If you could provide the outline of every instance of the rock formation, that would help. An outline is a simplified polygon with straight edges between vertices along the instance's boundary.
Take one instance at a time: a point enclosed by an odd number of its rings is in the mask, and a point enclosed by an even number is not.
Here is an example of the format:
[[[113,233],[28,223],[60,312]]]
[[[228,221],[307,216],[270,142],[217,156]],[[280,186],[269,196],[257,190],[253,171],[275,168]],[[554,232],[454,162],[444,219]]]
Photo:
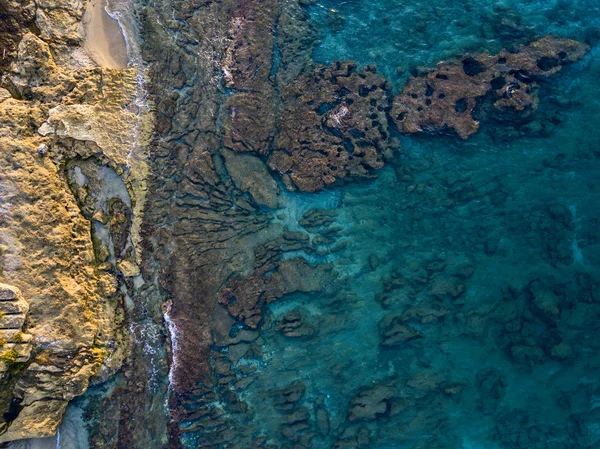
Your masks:
[[[326,295],[338,287],[338,274],[329,260],[348,243],[337,212],[309,207],[290,214],[292,191],[315,192],[342,180],[374,177],[397,146],[389,119],[404,133],[452,129],[465,139],[479,127],[472,115],[481,97],[490,96],[496,110],[535,110],[537,82],[583,56],[585,44],[548,36],[512,52],[474,54],[439,66],[436,71],[410,80],[403,93],[392,100],[390,84],[371,66],[360,68],[350,61],[318,66],[310,59],[316,36],[299,1],[291,0],[156,1],[138,10],[142,49],[139,54],[122,15],[117,24],[100,2],[38,0],[34,2],[0,0],[7,19],[0,27],[0,43],[8,50],[0,62],[0,403],[0,442],[54,434],[68,402],[94,384],[114,377],[116,386],[98,401],[104,424],[90,430],[91,447],[181,447],[187,442],[198,447],[256,448],[273,446],[249,424],[257,411],[246,395],[252,385],[261,384],[260,365],[268,358],[263,345],[269,334],[309,346],[324,331],[351,329],[356,323],[339,321],[336,314],[315,317],[309,307],[296,307],[277,317],[267,306],[293,294]],[[290,448],[311,448],[313,438],[336,438],[335,447],[367,447],[378,437],[370,425],[405,412],[408,435],[442,424],[425,420],[417,405],[445,406],[459,396],[462,388],[446,373],[418,367],[399,382],[380,382],[349,391],[342,412],[344,423],[335,423],[324,392],[307,392],[307,383],[285,377],[255,393],[272,414],[277,434]],[[374,325],[374,349],[405,352],[411,357],[436,337],[435,328],[450,320],[462,323],[461,332],[481,339],[481,313],[461,311],[472,267],[469,261],[441,257],[394,270],[378,298],[382,311]],[[512,296],[492,311],[499,347],[520,366],[536,366],[549,359],[569,360],[577,349],[554,335],[545,342],[518,324]],[[534,281],[519,293],[533,299],[525,311],[534,328],[561,328],[566,292],[549,291]],[[455,180],[448,198],[438,199],[440,208],[474,198],[467,181]],[[501,376],[490,371],[477,385],[482,394],[503,395]],[[347,310],[359,299],[343,289],[326,299],[331,310]],[[352,361],[341,361],[332,368],[341,380]],[[438,184],[433,181],[407,189],[407,197]],[[371,273],[386,263],[373,253],[368,264]],[[551,235],[560,224],[549,225],[543,215],[538,225]],[[564,253],[556,242],[552,263],[564,262]],[[484,413],[498,407],[497,401],[480,405]],[[140,409],[154,412],[139,420]],[[566,212],[554,209],[548,214],[564,216]],[[123,29],[126,36],[106,36]],[[301,369],[289,368],[290,378]]]
[[[537,106],[537,89],[539,81],[558,72],[564,65],[581,59],[589,48],[586,44],[568,39],[547,36],[511,52],[504,50],[495,55],[491,55],[487,52],[467,55],[460,60],[441,63],[435,70],[422,76],[411,78],[400,95],[394,98],[391,114],[400,131],[404,133],[433,132],[451,130],[464,139],[475,133],[479,126],[479,121],[472,116],[478,103],[484,96],[490,96],[495,109],[499,111],[510,110],[519,112],[535,110]]]
[[[384,78],[376,74],[372,67],[359,72],[353,62],[337,62],[332,66],[315,68],[313,73],[302,76],[283,89],[282,100],[285,108],[282,113],[278,138],[269,161],[269,166],[283,175],[284,181],[288,187],[310,192],[316,191],[340,179],[353,176],[372,176],[375,170],[383,167],[383,153],[387,152],[390,145],[388,141],[389,133],[386,113],[389,109],[388,86]]]
[[[80,27],[83,11],[81,1],[66,2],[58,9],[52,1],[4,3],[10,16],[0,33],[7,50],[1,66],[0,131],[0,280],[15,287],[2,286],[3,336],[5,351],[0,402],[3,419],[0,441],[54,435],[69,400],[84,392],[90,383],[106,379],[115,373],[129,353],[129,335],[124,327],[123,276],[130,276],[136,273],[135,228],[139,226],[139,211],[143,205],[143,187],[146,176],[144,157],[140,150],[144,145],[146,112],[136,107],[138,68],[111,70],[95,65],[81,49],[83,41]],[[123,190],[117,195],[110,187],[118,179]],[[94,232],[104,226],[107,232]],[[126,198],[127,207],[118,202]]]

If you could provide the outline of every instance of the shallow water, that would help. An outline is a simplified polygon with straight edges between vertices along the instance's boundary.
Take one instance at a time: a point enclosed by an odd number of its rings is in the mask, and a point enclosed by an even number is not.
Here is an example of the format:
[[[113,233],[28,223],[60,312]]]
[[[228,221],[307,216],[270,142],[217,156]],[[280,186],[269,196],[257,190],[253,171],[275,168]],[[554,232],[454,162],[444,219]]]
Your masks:
[[[272,326],[265,326],[262,357],[239,360],[239,366],[253,365],[260,372],[242,395],[254,414],[249,424],[257,434],[265,434],[278,448],[302,440],[302,433],[317,433],[310,447],[429,448],[590,448],[599,446],[597,379],[600,366],[598,328],[599,305],[591,298],[596,288],[582,279],[599,278],[600,248],[597,237],[600,154],[599,120],[598,50],[594,47],[585,60],[567,69],[541,89],[540,107],[532,121],[524,124],[485,122],[476,136],[465,142],[453,137],[402,137],[403,152],[376,179],[337,187],[304,199],[294,198],[286,211],[290,225],[310,207],[336,210],[346,248],[327,256],[340,274],[334,286],[318,294],[294,294],[269,307]],[[377,63],[378,70],[400,87],[412,69],[471,51],[497,51],[548,32],[596,43],[598,29],[597,2],[449,2],[413,2],[321,1],[309,10],[323,37],[313,56],[319,62],[330,63],[337,59],[353,59],[362,64]],[[293,429],[273,404],[272,391],[300,380],[306,389],[301,402],[315,418],[322,403],[329,412],[330,431],[319,433],[316,417],[310,429]],[[349,402],[362,390],[381,384],[392,389],[381,412],[366,419],[349,420]],[[398,317],[421,337],[398,345],[382,346],[381,336],[386,317]],[[304,338],[289,338],[276,331],[276,324],[291,311],[297,311],[315,332]]]
[[[399,137],[403,148],[376,178],[337,184],[318,193],[283,193],[284,205],[271,220],[291,231],[305,231],[300,222],[305,213],[318,208],[336,213],[318,253],[288,252],[283,258],[302,257],[312,263],[331,263],[339,276],[323,291],[288,295],[268,306],[254,350],[233,358],[233,371],[248,383],[216,387],[212,402],[188,401],[189,410],[206,408],[223,420],[218,428],[203,428],[200,419],[179,422],[182,447],[246,448],[237,441],[266,440],[252,447],[409,449],[426,448],[486,449],[521,448],[568,449],[600,447],[600,336],[600,243],[598,239],[600,179],[600,66],[598,44],[600,36],[600,4],[596,1],[451,1],[443,4],[429,0],[413,1],[322,0],[306,8],[321,37],[312,57],[321,64],[350,58],[362,65],[374,63],[399,91],[412,71],[467,52],[510,48],[548,33],[585,41],[593,47],[583,60],[566,68],[540,87],[540,108],[525,122],[483,118],[480,130],[466,142],[453,135]],[[64,431],[82,410],[89,429],[104,420],[98,405],[107,388],[98,386],[72,407]],[[299,319],[303,326],[301,337],[285,336],[280,323]],[[282,391],[296,385],[292,414],[280,408]],[[222,432],[244,437],[211,445],[212,435]],[[213,358],[230,354],[231,348],[213,346]],[[62,433],[56,448],[75,447]],[[308,232],[313,242],[323,231]],[[248,407],[240,411],[238,398]]]

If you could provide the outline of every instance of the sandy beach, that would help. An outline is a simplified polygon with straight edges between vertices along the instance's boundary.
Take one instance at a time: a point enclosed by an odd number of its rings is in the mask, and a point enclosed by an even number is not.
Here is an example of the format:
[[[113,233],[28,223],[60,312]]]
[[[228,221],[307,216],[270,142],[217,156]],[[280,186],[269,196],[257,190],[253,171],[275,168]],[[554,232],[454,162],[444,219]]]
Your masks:
[[[84,17],[83,22],[85,37],[85,48],[88,53],[96,63],[103,67],[110,68],[121,69],[127,67],[127,53],[125,40],[121,30],[117,21],[108,15],[105,9],[106,4],[106,0],[90,0],[87,7]]]

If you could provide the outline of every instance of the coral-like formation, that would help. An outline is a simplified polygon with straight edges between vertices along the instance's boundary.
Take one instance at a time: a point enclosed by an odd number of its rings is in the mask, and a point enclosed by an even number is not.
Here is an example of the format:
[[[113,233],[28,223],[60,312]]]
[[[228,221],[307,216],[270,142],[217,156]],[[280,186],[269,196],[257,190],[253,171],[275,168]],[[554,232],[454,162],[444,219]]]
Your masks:
[[[391,114],[400,131],[407,133],[442,131],[448,129],[456,132],[463,140],[475,133],[479,126],[479,121],[472,116],[479,100],[486,95],[490,96],[496,110],[529,111],[536,109],[538,101],[536,91],[541,80],[559,71],[564,65],[581,59],[589,48],[586,44],[569,39],[547,36],[522,47],[515,52],[504,50],[493,56],[486,52],[468,55],[457,61],[444,62],[433,71],[422,76],[411,78],[400,95],[394,98]]]
[[[387,152],[389,132],[386,114],[389,108],[388,86],[384,78],[376,74],[372,67],[359,72],[353,62],[338,62],[332,66],[322,66],[315,69],[313,73],[302,76],[283,89],[282,98],[284,106],[279,127],[279,135],[269,161],[269,166],[283,175],[288,188],[295,187],[303,191],[313,192],[348,176],[371,176],[374,170],[383,167],[383,153]]]

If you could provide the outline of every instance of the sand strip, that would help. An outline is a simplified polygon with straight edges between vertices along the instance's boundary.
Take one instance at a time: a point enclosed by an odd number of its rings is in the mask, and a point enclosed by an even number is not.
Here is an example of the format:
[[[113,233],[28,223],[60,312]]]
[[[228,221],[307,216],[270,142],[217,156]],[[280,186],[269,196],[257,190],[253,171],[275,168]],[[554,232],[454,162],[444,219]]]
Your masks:
[[[106,4],[106,0],[89,0],[83,20],[83,24],[85,37],[85,49],[92,59],[99,65],[107,68],[122,69],[127,67],[127,51],[125,39],[117,21],[108,15],[105,9]]]

